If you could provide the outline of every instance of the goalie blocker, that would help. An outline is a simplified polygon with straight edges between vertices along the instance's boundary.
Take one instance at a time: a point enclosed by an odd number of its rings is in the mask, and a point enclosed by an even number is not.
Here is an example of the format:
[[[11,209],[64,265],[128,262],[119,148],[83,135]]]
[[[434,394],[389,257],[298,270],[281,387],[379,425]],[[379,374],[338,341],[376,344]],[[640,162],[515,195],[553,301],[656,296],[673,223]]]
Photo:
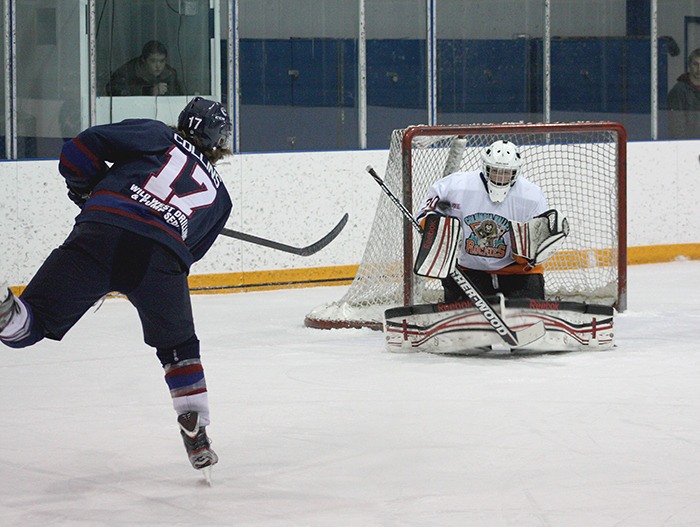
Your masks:
[[[448,304],[444,303],[396,307],[385,311],[384,331],[388,350],[394,352],[419,351],[442,354],[474,354],[497,349],[504,343],[469,301]],[[516,330],[543,321],[546,332],[544,336],[525,346],[510,350],[517,353],[598,350],[605,350],[614,346],[613,331],[614,309],[608,306],[580,303],[518,299],[506,300],[502,296],[489,299],[512,328]]]
[[[458,218],[445,216],[437,214],[429,214],[424,219],[422,236],[414,267],[414,273],[419,276],[442,279],[447,277],[451,272],[455,270],[457,250],[461,239],[461,223]]]

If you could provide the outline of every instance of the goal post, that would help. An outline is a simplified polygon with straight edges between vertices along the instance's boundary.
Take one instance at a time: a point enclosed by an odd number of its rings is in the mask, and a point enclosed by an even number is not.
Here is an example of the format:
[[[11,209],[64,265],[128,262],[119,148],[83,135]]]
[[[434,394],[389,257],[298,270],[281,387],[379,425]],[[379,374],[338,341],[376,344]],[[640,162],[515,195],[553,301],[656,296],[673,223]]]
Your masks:
[[[518,145],[523,158],[520,176],[541,186],[551,208],[555,208],[567,217],[571,231],[559,251],[546,262],[545,286],[546,298],[609,305],[623,311],[626,307],[626,131],[621,124],[613,122],[573,122],[569,123],[527,124],[520,123],[434,126],[419,125],[393,131],[384,182],[412,213],[416,211],[429,188],[435,181],[453,172],[481,170],[481,151],[495,141],[506,139]],[[381,195],[363,257],[353,282],[341,299],[315,308],[306,316],[305,325],[318,328],[367,327],[381,330],[384,310],[395,306],[442,301],[442,289],[439,281],[415,276],[412,270],[418,240],[413,228],[386,196]]]

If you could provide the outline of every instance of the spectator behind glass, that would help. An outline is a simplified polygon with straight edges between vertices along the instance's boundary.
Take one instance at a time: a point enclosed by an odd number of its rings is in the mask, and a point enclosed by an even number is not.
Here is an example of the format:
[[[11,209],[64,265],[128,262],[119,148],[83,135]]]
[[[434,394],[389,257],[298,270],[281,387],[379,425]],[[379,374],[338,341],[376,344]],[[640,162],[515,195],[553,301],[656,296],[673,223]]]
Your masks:
[[[106,87],[107,95],[118,96],[148,96],[183,95],[184,91],[179,83],[176,70],[167,64],[167,49],[161,42],[153,40],[146,43],[140,56],[132,59],[117,69],[112,75]]]
[[[700,47],[691,52],[688,58],[688,72],[679,76],[676,83],[668,94],[669,124],[669,136],[676,138],[700,138]]]

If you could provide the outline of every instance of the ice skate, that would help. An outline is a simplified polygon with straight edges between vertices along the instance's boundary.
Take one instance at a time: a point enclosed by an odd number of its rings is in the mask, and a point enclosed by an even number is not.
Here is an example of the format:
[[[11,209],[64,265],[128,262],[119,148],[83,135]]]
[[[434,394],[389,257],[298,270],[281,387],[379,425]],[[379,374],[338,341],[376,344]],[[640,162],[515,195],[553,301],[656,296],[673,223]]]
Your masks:
[[[210,475],[211,467],[218,462],[218,457],[214,451],[210,448],[210,441],[206,433],[205,427],[199,427],[199,413],[192,411],[178,415],[178,421],[181,431],[182,438],[191,463],[194,468],[202,471],[208,484],[212,484]]]

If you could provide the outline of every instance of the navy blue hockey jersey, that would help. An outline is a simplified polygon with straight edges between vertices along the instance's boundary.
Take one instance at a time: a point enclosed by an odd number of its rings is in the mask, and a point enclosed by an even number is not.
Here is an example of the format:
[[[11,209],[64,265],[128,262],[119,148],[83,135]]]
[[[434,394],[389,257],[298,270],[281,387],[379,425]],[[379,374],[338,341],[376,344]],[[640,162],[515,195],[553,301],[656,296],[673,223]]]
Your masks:
[[[206,157],[189,142],[164,123],[146,119],[130,119],[117,123],[91,127],[64,144],[59,162],[59,170],[70,188],[77,194],[90,194],[75,223],[88,221],[114,225],[158,241],[173,250],[189,268],[192,263],[202,258],[224,227],[232,208],[231,199],[219,175]]]

